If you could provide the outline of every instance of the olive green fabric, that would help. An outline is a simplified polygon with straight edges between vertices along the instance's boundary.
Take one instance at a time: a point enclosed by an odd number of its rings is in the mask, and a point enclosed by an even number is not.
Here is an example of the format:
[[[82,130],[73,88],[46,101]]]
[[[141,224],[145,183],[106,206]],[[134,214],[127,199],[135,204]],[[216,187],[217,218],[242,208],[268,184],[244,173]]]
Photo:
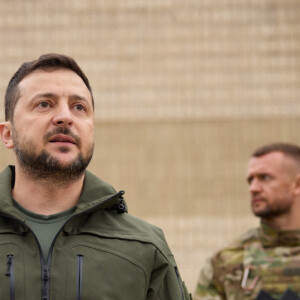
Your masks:
[[[56,235],[69,218],[72,216],[75,211],[76,207],[73,207],[65,211],[56,214],[50,215],[42,215],[34,213],[28,210],[21,206],[18,202],[14,201],[13,204],[16,208],[22,212],[25,217],[27,224],[34,233],[38,240],[42,250],[45,260],[47,260],[49,251],[52,243]]]
[[[182,300],[191,299],[181,279],[173,256],[168,247],[161,229],[149,224],[122,211],[123,201],[121,193],[116,193],[113,188],[90,173],[86,172],[83,190],[74,214],[58,234],[52,250],[49,254],[49,259],[47,269],[44,265],[37,242],[31,231],[26,224],[26,220],[23,214],[13,206],[13,201],[11,197],[11,187],[13,167],[9,167],[0,174],[0,284],[0,299],[10,299],[10,291],[12,276],[4,274],[13,264],[13,273],[15,300],[40,300],[43,292],[47,300],[69,300],[74,299],[93,300],[97,299],[106,300],[120,299],[125,300]],[[7,261],[13,255],[13,263]]]
[[[256,298],[260,290],[267,292],[275,299],[280,299],[286,290],[289,289],[300,295],[300,230],[288,231],[279,231],[269,227],[265,224],[261,224],[260,228],[250,230],[244,234],[234,242],[220,251],[209,260],[200,273],[197,287],[194,299],[199,300],[252,300]],[[241,283],[244,282],[243,289]]]

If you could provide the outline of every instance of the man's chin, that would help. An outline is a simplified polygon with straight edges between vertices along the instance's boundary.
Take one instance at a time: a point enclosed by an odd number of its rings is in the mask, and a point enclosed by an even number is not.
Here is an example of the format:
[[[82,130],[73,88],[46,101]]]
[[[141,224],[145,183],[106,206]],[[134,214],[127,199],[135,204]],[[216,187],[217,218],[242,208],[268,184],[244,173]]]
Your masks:
[[[256,208],[252,208],[252,211],[253,213],[256,217],[265,218],[267,219],[274,216],[274,212],[267,207],[263,208],[259,208],[261,209]]]
[[[49,155],[49,160],[55,163],[58,168],[66,169],[71,167],[78,162],[79,159],[79,155],[77,154],[72,155],[71,153],[61,153],[56,155],[50,154]]]
[[[265,211],[257,210],[252,209],[253,214],[257,217],[261,217],[264,216],[265,213],[263,212]]]
[[[266,209],[265,205],[264,205],[261,203],[252,203],[252,211],[254,215],[260,217],[260,216],[265,214],[268,210],[269,209]]]
[[[56,162],[57,168],[62,169],[67,169],[72,168],[73,165],[76,164],[76,159],[70,160],[65,160],[57,159],[56,157]]]

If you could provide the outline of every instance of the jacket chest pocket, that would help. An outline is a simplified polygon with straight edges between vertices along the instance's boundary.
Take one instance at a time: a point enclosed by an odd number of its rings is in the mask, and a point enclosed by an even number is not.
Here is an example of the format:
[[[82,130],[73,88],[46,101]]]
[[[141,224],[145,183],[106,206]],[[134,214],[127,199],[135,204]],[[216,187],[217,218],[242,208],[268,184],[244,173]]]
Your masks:
[[[241,284],[243,280],[243,274],[241,269],[237,269],[237,270],[231,272],[229,271],[225,276],[224,284],[224,288],[226,296],[226,299],[232,300],[236,299],[241,300],[253,300],[257,297],[256,296],[259,291],[259,285],[254,285],[253,289],[245,290],[241,287]],[[251,286],[253,281],[253,277],[250,277],[248,281],[249,281]]]
[[[5,244],[0,246],[0,287],[1,285],[0,294],[0,299],[11,300],[26,300],[25,283],[25,278],[24,274],[25,270],[24,265],[24,258],[23,253],[19,247],[13,244]]]
[[[291,289],[299,295],[300,293],[300,276],[299,278],[300,272],[299,263],[294,262],[294,268],[290,263],[290,266],[281,262],[281,267],[278,263],[276,267],[269,267],[269,269],[262,269],[260,273],[262,280],[262,289],[271,293],[275,296],[280,297],[287,289]]]
[[[147,291],[147,279],[144,270],[135,262],[131,259],[115,251],[107,249],[94,248],[83,246],[72,247],[72,255],[68,257],[67,274],[66,299],[87,300],[95,300],[99,299],[104,300],[120,300],[145,299]]]

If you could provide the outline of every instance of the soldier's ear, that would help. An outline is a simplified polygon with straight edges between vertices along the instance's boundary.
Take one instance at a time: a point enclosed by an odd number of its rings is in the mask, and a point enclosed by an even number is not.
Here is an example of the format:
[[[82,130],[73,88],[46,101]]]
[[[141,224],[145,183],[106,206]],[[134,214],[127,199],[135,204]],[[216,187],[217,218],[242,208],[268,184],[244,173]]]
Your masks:
[[[15,148],[14,147],[14,145],[12,137],[12,125],[10,121],[6,122],[1,122],[0,125],[0,134],[3,142],[6,148],[11,149]]]
[[[298,196],[300,196],[300,174],[298,174],[295,179],[294,184],[294,194]]]

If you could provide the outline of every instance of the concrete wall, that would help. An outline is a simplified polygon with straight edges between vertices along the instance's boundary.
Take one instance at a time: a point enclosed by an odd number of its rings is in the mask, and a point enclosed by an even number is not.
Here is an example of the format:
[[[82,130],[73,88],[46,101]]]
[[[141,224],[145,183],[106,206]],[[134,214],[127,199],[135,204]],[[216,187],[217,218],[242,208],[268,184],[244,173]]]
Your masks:
[[[96,102],[96,152],[89,169],[119,189],[125,189],[130,212],[163,228],[189,289],[194,290],[198,273],[204,259],[245,229],[259,222],[250,214],[245,176],[245,170],[250,153],[257,147],[267,142],[284,141],[299,143],[300,51],[300,2],[296,0],[153,0],[149,1],[129,0],[100,1],[94,0],[52,0],[0,1],[0,91],[2,98],[9,79],[23,61],[33,59],[43,53],[52,52],[64,53],[74,57],[82,67],[90,79]],[[13,162],[13,155],[1,146],[0,153],[0,168]]]

